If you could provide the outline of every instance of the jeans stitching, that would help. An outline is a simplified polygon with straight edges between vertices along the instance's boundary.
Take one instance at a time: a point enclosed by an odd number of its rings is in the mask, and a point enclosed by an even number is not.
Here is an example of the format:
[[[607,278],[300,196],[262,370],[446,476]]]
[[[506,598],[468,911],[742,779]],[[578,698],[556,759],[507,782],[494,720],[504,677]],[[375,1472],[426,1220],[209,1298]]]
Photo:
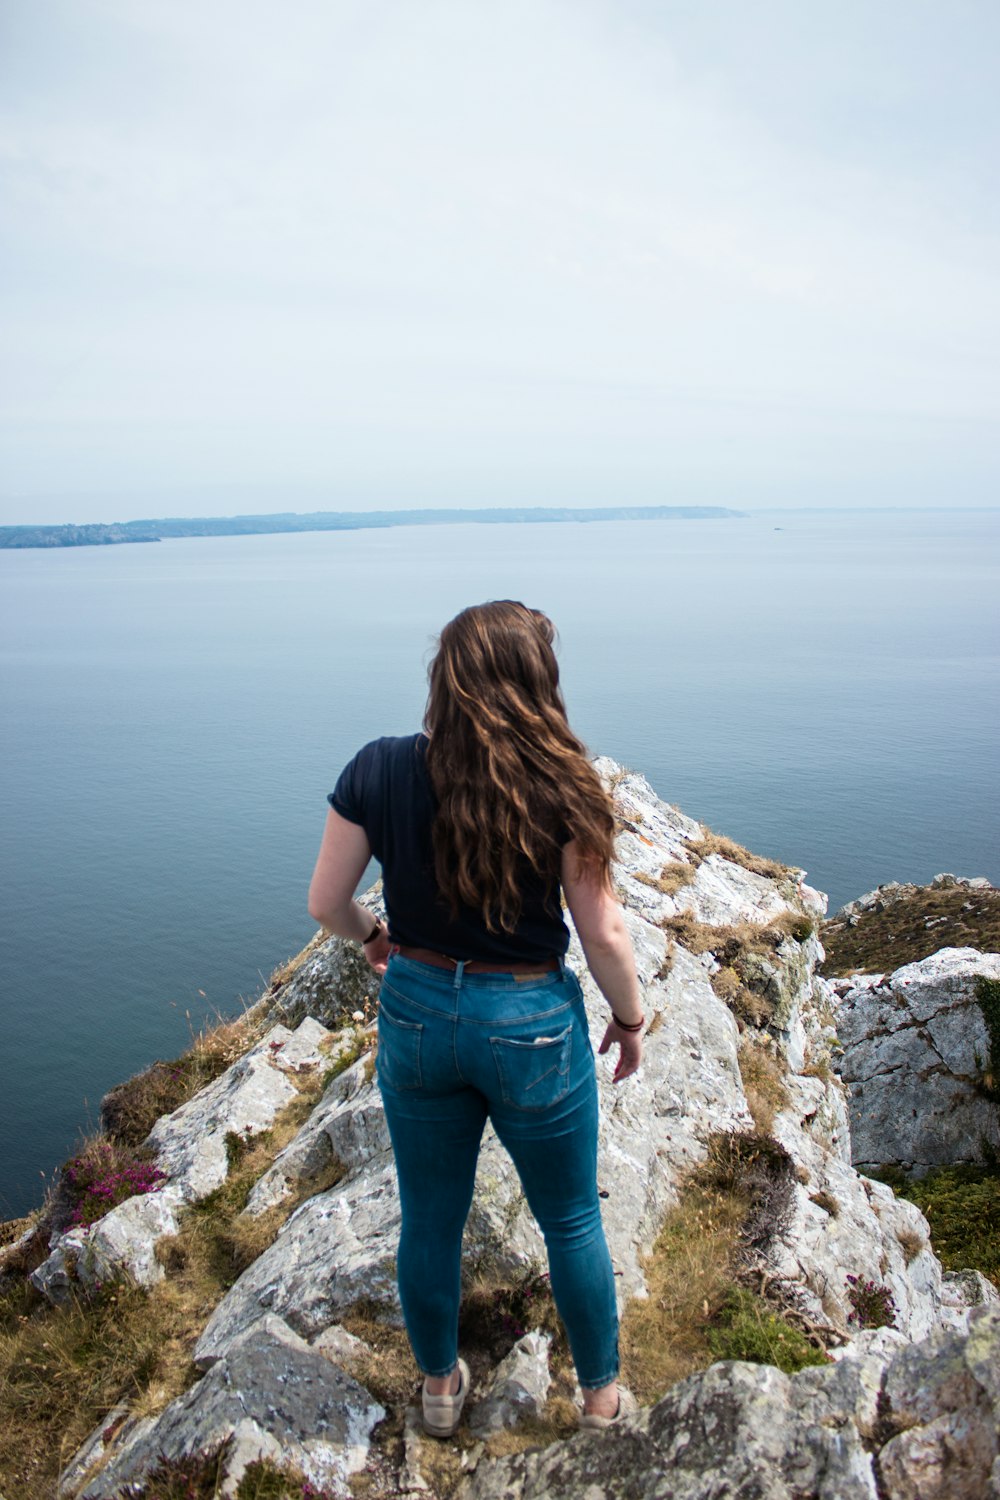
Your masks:
[[[520,1096],[515,1096],[515,1082],[503,1061],[505,1053],[512,1062],[520,1054],[525,1061],[530,1056],[539,1056],[537,1044],[516,1038],[490,1037],[489,1041],[499,1077],[502,1097],[510,1107],[527,1112],[539,1111],[560,1104],[568,1093],[572,1061],[572,1023],[563,1033],[544,1047],[546,1053],[558,1048],[558,1055],[552,1066],[531,1082],[520,1082]],[[546,1097],[542,1103],[524,1103],[524,1097],[554,1075],[562,1080],[562,1086],[552,1095]],[[558,1066],[560,1061],[566,1064],[562,1067]]]

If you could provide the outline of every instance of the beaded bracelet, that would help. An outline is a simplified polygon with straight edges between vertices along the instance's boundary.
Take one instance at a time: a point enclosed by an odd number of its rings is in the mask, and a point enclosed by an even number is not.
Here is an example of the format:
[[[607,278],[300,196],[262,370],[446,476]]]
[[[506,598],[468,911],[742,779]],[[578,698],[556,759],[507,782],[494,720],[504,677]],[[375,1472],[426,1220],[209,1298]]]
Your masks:
[[[630,1024],[620,1021],[612,1010],[612,1020],[618,1028],[628,1033],[636,1033],[642,1030],[646,1023],[643,1015],[638,1022]]]

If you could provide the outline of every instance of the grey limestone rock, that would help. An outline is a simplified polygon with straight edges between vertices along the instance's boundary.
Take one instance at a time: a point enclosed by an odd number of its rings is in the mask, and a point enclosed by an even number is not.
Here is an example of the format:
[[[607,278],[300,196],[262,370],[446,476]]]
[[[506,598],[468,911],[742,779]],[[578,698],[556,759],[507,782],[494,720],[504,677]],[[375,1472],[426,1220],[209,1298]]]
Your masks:
[[[721,1361],[675,1385],[658,1404],[599,1436],[583,1434],[543,1449],[481,1465],[462,1485],[459,1500],[717,1500],[724,1495],[752,1500],[995,1500],[1000,1494],[1000,1308],[975,1310],[967,1334],[939,1328],[923,1342],[861,1355],[787,1376],[770,1366]]]
[[[157,1162],[189,1202],[199,1200],[224,1182],[228,1174],[226,1139],[228,1134],[253,1135],[268,1128],[280,1110],[296,1097],[297,1091],[289,1073],[319,1067],[325,1060],[318,1047],[330,1034],[313,1018],[305,1018],[294,1032],[283,1026],[275,1026],[236,1063],[179,1108],[156,1122],[145,1143],[156,1151]]]
[[[225,1355],[202,1379],[119,1446],[105,1467],[80,1492],[81,1500],[117,1500],[124,1486],[151,1473],[161,1455],[169,1459],[214,1452],[226,1445],[224,1494],[232,1496],[248,1463],[261,1458],[300,1468],[312,1485],[338,1496],[349,1496],[348,1478],[365,1464],[372,1430],[386,1413],[363,1387],[300,1339],[278,1317],[268,1316],[231,1343]]]
[[[304,960],[289,979],[266,997],[269,1015],[293,1027],[308,1015],[332,1030],[340,1030],[358,1010],[363,1013],[373,1010],[379,991],[380,981],[365,959],[358,945],[331,936],[307,947]],[[385,912],[380,883],[361,898],[361,904],[371,910],[374,916],[384,918]]]
[[[513,1427],[526,1416],[542,1416],[551,1383],[548,1359],[551,1337],[536,1329],[524,1335],[495,1370],[488,1390],[473,1408],[469,1422],[470,1430],[480,1438],[507,1427]]]
[[[785,942],[766,960],[776,1013],[769,1041],[782,1066],[788,1102],[775,1113],[772,1133],[794,1164],[787,1218],[757,1250],[756,1269],[829,1336],[835,1362],[788,1379],[772,1367],[721,1363],[673,1388],[655,1408],[595,1439],[587,1433],[543,1452],[494,1463],[485,1459],[465,1486],[468,1500],[500,1496],[659,1496],[690,1500],[719,1495],[874,1500],[871,1452],[898,1439],[885,1464],[907,1484],[932,1449],[940,1466],[959,1427],[943,1377],[936,1407],[886,1426],[882,1374],[909,1342],[934,1332],[953,1341],[933,1345],[921,1369],[964,1358],[969,1371],[996,1356],[996,1291],[974,1272],[943,1279],[920,1211],[854,1168],[845,1084],[825,1064],[837,1046],[832,1024],[839,995],[814,973],[823,948],[809,936]],[[711,854],[673,897],[649,884],[668,861],[684,861],[702,827],[655,797],[645,780],[604,761],[597,767],[613,785],[621,821],[615,868],[650,1021],[642,1069],[621,1088],[610,1083],[613,1058],[596,1059],[601,1106],[598,1169],[604,1219],[621,1299],[647,1294],[642,1266],[689,1169],[703,1160],[713,1134],[753,1128],[740,1071],[741,1037],[736,1018],[711,987],[715,956],[671,949],[659,922],[685,909],[707,924],[766,923],[778,912],[819,912],[825,903],[793,870],[775,882]],[[175,1445],[214,1441],[231,1417],[237,1460],[286,1442],[253,1413],[244,1427],[226,1402],[235,1370],[270,1392],[279,1370],[324,1368],[319,1392],[357,1355],[339,1324],[359,1298],[399,1322],[395,1269],[399,1206],[389,1138],[368,1054],[333,1079],[307,1121],[257,1183],[244,1212],[256,1214],[284,1201],[335,1160],[344,1170],[339,1182],[303,1201],[215,1308],[193,1353],[205,1377],[177,1404],[111,1443],[109,1463],[124,1476],[152,1429]],[[130,1201],[173,1209],[221,1178],[218,1144],[239,1119],[255,1130],[283,1095],[281,1066],[312,1066],[321,1044],[330,1059],[367,1038],[374,979],[352,946],[331,938],[310,948],[299,970],[260,1003],[278,1029],[233,1071],[153,1130],[173,1175],[164,1193]],[[464,1273],[527,1279],[545,1268],[544,1246],[507,1155],[487,1129],[465,1242]],[[859,1332],[848,1322],[847,1271],[889,1286],[897,1308],[896,1328]],[[358,1422],[341,1430],[333,1484],[340,1484],[362,1452],[379,1409],[360,1387],[337,1386]],[[568,959],[581,978],[595,1050],[604,1032],[608,1013],[574,934]],[[49,1295],[88,1247],[66,1235],[47,1262]],[[990,1454],[981,1426],[993,1395],[975,1396],[972,1474]],[[308,1429],[315,1416],[302,1415],[290,1450],[309,1457]],[[421,1492],[412,1433],[403,1488]],[[513,1360],[535,1360],[536,1401],[544,1400],[542,1362],[538,1349]],[[282,1018],[302,1020],[314,1002],[321,1015],[304,1020],[295,1044]],[[959,1355],[975,1321],[981,1355]],[[917,1024],[930,1028],[941,1007],[930,997]],[[903,992],[923,1006],[919,985]],[[102,1220],[94,1250],[111,1231]],[[332,1039],[320,1021],[342,1028]]]
[[[920,961],[900,967],[889,975],[854,975],[831,984],[839,1000],[837,1029],[843,1051],[837,1067],[848,1088],[853,1163],[863,1170],[894,1163],[919,1175],[935,1166],[984,1160],[984,1150],[1000,1148],[1000,1119],[996,1104],[981,1089],[990,1049],[986,1023],[975,997],[975,980],[980,976],[1000,980],[1000,955],[947,947]]]

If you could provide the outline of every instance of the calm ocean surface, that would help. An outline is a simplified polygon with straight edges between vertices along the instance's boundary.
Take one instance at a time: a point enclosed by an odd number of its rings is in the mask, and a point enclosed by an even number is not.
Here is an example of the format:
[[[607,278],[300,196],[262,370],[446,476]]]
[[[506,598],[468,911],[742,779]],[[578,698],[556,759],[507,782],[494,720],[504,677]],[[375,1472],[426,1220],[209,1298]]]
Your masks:
[[[926,880],[941,869],[1000,880],[996,751],[1000,737],[1000,512],[759,513],[745,520],[446,527],[193,540],[52,552],[0,552],[2,835],[0,1216],[21,1214],[40,1199],[47,1177],[98,1120],[101,1093],[156,1058],[176,1055],[208,1014],[236,1014],[273,968],[312,935],[304,899],[331,788],[342,765],[367,738],[418,728],[433,632],[466,603],[515,596],[550,613],[560,630],[563,679],[572,721],[589,746],[645,773],[660,796],[754,849],[803,867],[836,907],[886,879]]]

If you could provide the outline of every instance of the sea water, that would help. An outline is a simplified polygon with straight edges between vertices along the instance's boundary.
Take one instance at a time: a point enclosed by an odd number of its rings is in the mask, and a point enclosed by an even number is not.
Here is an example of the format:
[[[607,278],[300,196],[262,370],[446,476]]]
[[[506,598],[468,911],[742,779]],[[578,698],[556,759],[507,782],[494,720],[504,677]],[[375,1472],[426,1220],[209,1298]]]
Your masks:
[[[570,720],[590,747],[644,773],[662,798],[753,849],[803,868],[835,907],[887,879],[924,881],[940,870],[999,878],[997,794],[1000,511],[798,512],[709,521],[419,527],[0,553],[2,833],[0,1216],[21,1213],[38,1201],[54,1169],[98,1122],[101,1094],[155,1058],[177,1055],[208,1016],[237,1014],[275,966],[312,936],[305,895],[335,775],[363,741],[419,728],[434,632],[466,603],[518,597],[554,618]]]

